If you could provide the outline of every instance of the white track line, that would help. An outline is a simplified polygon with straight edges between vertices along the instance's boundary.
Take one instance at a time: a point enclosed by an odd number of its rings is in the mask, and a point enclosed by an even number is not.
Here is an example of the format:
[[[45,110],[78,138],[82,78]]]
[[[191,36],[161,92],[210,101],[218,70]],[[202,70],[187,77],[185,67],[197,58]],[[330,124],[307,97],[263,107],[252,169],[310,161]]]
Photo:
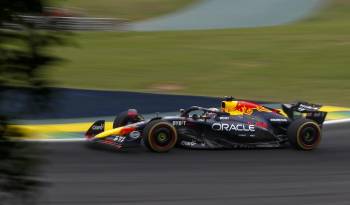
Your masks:
[[[327,125],[337,124],[346,123],[350,122],[350,119],[342,119],[340,120],[335,120],[325,121],[324,124]]]
[[[25,139],[22,141],[31,142],[50,142],[54,143],[61,142],[81,142],[85,141],[85,138],[72,138],[68,139]],[[332,120],[324,122],[325,125],[330,125],[346,123],[350,122],[350,119],[343,119],[339,120]]]

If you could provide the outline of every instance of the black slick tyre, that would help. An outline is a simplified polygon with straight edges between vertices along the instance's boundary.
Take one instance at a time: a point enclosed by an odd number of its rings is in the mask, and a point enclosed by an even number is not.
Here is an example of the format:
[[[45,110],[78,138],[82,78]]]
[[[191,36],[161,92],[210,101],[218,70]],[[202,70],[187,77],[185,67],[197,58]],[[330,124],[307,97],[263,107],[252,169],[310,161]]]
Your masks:
[[[143,132],[143,137],[144,145],[151,151],[161,153],[170,151],[176,144],[178,139],[177,131],[176,130],[174,126],[170,123],[166,121],[162,120],[154,120],[147,124]]]
[[[292,124],[288,127],[287,134],[290,144],[295,148],[299,150],[302,150],[307,151],[315,149],[319,144],[321,140],[321,135],[322,135],[320,126],[314,121],[307,119],[303,118],[299,118],[291,123]]]

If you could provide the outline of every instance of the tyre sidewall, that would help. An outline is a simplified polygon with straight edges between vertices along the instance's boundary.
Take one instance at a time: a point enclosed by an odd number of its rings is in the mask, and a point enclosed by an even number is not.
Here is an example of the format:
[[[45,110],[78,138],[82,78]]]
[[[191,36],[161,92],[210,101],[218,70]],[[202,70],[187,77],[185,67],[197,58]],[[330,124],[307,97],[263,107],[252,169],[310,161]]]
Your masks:
[[[289,127],[287,133],[291,145],[300,150],[306,150],[304,151],[312,150],[318,146],[321,140],[321,129],[319,125],[315,122],[311,120],[303,118],[302,118],[292,122],[292,123]],[[302,133],[306,129],[313,129],[313,130],[317,136],[316,135],[316,139],[314,139],[312,144],[309,144],[305,143],[303,138]]]
[[[145,146],[150,150],[154,152],[167,152],[171,150],[176,144],[178,139],[177,132],[174,126],[168,122],[160,120],[156,120],[149,123],[145,128],[143,132],[143,138]],[[156,143],[156,138],[155,134],[159,132],[161,132],[159,131],[166,133],[170,138],[169,142],[165,145],[161,146]]]

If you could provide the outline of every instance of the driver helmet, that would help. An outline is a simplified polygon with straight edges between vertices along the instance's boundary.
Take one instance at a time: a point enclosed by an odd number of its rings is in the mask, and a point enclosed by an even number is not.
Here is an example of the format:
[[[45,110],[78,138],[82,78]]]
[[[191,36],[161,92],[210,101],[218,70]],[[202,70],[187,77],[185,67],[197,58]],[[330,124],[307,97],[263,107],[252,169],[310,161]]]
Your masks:
[[[215,118],[217,114],[218,111],[219,113],[219,109],[215,108],[211,108],[207,109],[209,110],[207,113],[207,117],[213,119],[211,118]]]

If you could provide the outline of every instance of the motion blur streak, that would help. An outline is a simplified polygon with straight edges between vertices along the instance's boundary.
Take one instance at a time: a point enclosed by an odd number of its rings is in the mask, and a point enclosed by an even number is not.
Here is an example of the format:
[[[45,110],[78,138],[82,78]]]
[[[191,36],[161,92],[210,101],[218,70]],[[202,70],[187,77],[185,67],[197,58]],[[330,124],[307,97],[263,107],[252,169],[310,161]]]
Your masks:
[[[88,205],[137,204],[211,204],[216,203],[255,204],[258,200],[263,204],[315,204],[319,205],[330,204],[336,201],[340,204],[346,204],[350,199],[350,166],[348,162],[350,155],[348,131],[350,123],[325,126],[323,142],[319,148],[311,152],[297,152],[291,149],[210,151],[201,151],[181,149],[176,149],[166,154],[157,154],[138,149],[125,152],[118,152],[88,149],[81,143],[72,143],[46,144],[45,146],[49,153],[46,157],[50,163],[45,167],[47,179],[53,183],[41,200],[41,204],[84,204]]]

